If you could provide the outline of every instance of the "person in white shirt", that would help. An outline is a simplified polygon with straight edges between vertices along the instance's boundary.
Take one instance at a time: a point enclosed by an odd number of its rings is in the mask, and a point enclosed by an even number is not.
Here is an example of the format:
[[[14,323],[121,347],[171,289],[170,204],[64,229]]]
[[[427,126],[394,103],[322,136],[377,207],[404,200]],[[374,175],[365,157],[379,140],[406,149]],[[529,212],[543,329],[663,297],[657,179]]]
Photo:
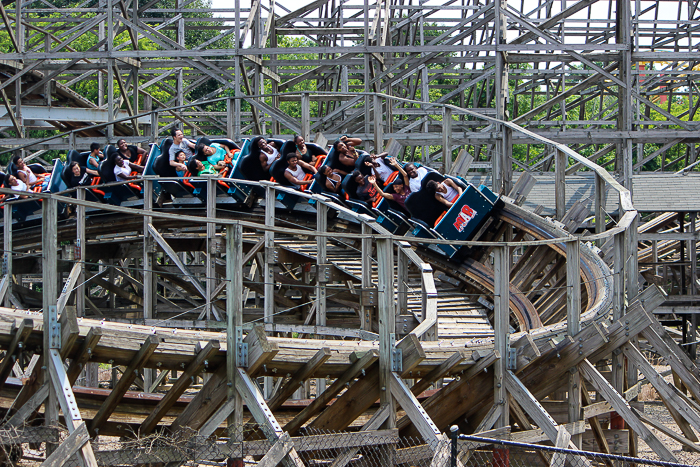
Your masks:
[[[27,185],[21,180],[11,174],[7,174],[4,181],[5,186],[10,188],[11,190],[18,191],[28,191]],[[25,195],[21,195],[18,197],[23,199],[28,197]]]
[[[135,175],[131,175],[132,171],[135,171],[139,173],[143,173],[143,167],[134,164],[127,161],[117,154],[115,157],[114,173],[117,181],[124,181],[136,179],[138,177]]]
[[[187,170],[185,165],[177,162],[176,155],[179,151],[183,151],[188,158],[194,155],[195,143],[184,138],[184,133],[180,130],[174,129],[170,131],[173,138],[173,142],[169,150],[169,157],[170,165],[174,167],[178,170],[184,171]]]
[[[464,190],[452,180],[448,178],[439,183],[434,180],[429,181],[426,186],[426,188],[435,191],[435,198],[440,202],[450,208],[461,195]]]
[[[285,170],[284,175],[287,180],[292,184],[300,188],[304,185],[310,185],[314,180],[303,180],[306,174],[306,170],[311,173],[315,174],[316,170],[313,166],[300,160],[299,159],[296,153],[291,153],[286,156],[288,166]]]
[[[418,192],[421,188],[421,184],[422,180],[428,172],[427,168],[422,167],[416,168],[414,164],[408,164],[403,168],[409,177],[409,186],[412,193]]]

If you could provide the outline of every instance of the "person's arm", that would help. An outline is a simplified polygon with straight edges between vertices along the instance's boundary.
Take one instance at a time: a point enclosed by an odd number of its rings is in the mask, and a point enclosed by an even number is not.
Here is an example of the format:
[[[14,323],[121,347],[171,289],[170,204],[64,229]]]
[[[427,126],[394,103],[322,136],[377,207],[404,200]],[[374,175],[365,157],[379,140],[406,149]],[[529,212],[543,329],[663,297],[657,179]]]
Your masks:
[[[137,154],[140,155],[144,155],[148,152],[142,148],[137,146],[135,146],[137,150]]]
[[[377,191],[378,195],[385,199],[389,200],[393,200],[393,198],[392,194],[386,193],[382,190],[376,182],[376,180],[372,183],[373,185]]]
[[[448,185],[455,189],[458,193],[458,197],[462,195],[463,191],[463,189],[457,184],[452,180],[450,178],[446,178],[444,182]]]
[[[18,170],[17,171],[17,178],[29,186],[27,176],[25,172]]]
[[[187,144],[191,149],[195,149],[196,146],[195,143],[185,138],[183,138],[186,142],[187,140]]]
[[[285,170],[284,176],[289,182],[300,186],[304,185],[308,185],[312,183],[312,180],[299,180],[287,170]]]
[[[316,168],[311,165],[310,164],[303,161],[298,161],[298,164],[304,169],[314,174],[318,172],[317,171]]]
[[[393,167],[397,169],[402,177],[404,182],[404,185],[408,187],[409,186],[409,177],[408,175],[403,168],[398,162],[396,158],[392,157],[393,158],[389,158],[387,162],[387,166]]]
[[[445,205],[449,208],[450,207],[454,204],[453,203],[449,201],[442,196],[438,193],[435,193],[434,197],[435,195],[436,200]]]
[[[352,144],[353,146],[357,146],[362,144],[362,139],[354,137],[352,138],[344,135],[339,139],[342,141],[347,144],[348,143]]]
[[[129,165],[131,169],[131,170],[139,173],[143,173],[144,167],[130,162],[129,161]]]
[[[88,168],[85,169],[87,173],[94,176],[98,176],[99,177],[100,175],[98,171]]]
[[[370,156],[374,159],[380,158],[384,158],[387,154],[388,156],[388,152],[382,152],[382,153]]]

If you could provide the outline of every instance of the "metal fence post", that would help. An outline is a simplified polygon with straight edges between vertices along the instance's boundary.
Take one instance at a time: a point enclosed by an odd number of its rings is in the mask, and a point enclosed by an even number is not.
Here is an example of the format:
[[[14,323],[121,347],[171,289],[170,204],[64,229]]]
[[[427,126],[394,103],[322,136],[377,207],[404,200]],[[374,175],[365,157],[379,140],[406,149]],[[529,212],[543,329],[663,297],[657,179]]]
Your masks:
[[[450,467],[457,467],[457,452],[458,454],[457,442],[459,433],[459,429],[457,425],[454,425],[450,427],[451,446]]]

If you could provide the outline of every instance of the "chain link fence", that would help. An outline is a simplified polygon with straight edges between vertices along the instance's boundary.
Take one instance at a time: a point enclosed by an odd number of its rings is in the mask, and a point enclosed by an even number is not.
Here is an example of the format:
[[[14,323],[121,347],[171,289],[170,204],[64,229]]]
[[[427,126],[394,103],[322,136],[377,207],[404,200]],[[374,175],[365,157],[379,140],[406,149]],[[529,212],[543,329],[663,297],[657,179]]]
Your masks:
[[[672,467],[691,467],[685,464],[676,464],[623,456],[565,449],[462,435],[444,436],[429,443],[417,438],[400,437],[397,430],[356,431],[339,433],[316,430],[306,430],[298,436],[282,435],[276,440],[267,439],[257,425],[247,424],[229,438],[224,438],[219,431],[216,437],[206,438],[193,431],[183,431],[175,435],[155,434],[129,439],[101,436],[91,442],[98,464],[102,466],[132,466],[155,465],[167,467],[186,466],[211,466],[242,467],[260,464],[267,466],[281,465],[377,467],[393,466],[412,467],[530,467],[535,466],[550,467],[640,467],[649,466]],[[50,433],[41,433],[45,438],[48,434],[52,442],[58,442],[65,437],[55,429]],[[14,444],[29,441],[24,434],[4,441]],[[65,465],[69,467],[82,465],[75,456]],[[12,461],[18,462],[17,449],[4,451],[14,454]],[[25,448],[24,459],[31,458]]]

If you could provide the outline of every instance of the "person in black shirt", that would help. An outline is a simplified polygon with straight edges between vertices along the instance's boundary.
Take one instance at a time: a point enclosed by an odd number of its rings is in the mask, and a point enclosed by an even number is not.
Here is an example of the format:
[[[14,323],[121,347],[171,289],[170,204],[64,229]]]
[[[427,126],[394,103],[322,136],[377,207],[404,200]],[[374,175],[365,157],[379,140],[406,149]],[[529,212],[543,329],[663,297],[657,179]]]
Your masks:
[[[86,168],[80,166],[76,160],[70,164],[71,173],[70,180],[70,187],[72,188],[80,186],[85,186],[90,184],[91,178],[90,174],[86,173]]]
[[[122,158],[135,164],[138,156],[146,154],[146,151],[143,149],[134,145],[127,145],[127,142],[123,139],[119,139],[117,142],[117,147],[118,151]]]

